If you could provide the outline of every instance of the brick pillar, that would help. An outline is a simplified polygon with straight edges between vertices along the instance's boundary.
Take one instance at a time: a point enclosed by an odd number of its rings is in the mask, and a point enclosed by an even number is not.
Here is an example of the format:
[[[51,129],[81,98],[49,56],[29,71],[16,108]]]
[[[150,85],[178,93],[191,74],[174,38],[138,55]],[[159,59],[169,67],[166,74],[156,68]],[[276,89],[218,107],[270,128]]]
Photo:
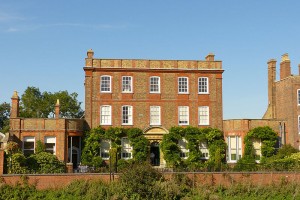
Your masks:
[[[268,101],[269,101],[268,103],[270,107],[271,111],[270,115],[271,118],[275,118],[275,107],[276,99],[275,90],[276,72],[276,60],[274,59],[272,59],[268,61]]]
[[[283,54],[285,55],[282,55],[280,66],[280,80],[281,80],[291,75],[291,71],[290,60],[288,54]]]
[[[2,175],[4,171],[4,152],[1,148],[0,150],[0,175]]]
[[[205,57],[206,61],[214,61],[214,56],[216,56],[212,53],[210,53]]]
[[[66,166],[67,169],[67,173],[73,173],[73,163],[67,163]]]
[[[60,103],[58,98],[57,101],[55,105],[55,117],[56,119],[60,118]]]
[[[19,103],[20,99],[18,95],[17,91],[14,91],[14,93],[11,99],[12,101],[11,109],[10,118],[15,118],[19,117]]]

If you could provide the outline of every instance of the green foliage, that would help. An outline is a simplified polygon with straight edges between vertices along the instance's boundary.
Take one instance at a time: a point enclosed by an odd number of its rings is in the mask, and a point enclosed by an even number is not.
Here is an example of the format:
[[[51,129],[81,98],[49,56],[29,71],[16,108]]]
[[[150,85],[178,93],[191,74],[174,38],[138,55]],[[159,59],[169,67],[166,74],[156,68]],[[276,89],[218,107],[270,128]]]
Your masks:
[[[275,156],[277,157],[275,158],[283,158],[287,156],[289,156],[295,153],[299,152],[299,150],[298,150],[289,144],[285,145],[284,145],[280,148]]]
[[[223,134],[220,130],[212,128],[208,128],[200,129],[196,127],[189,127],[185,128],[181,127],[173,127],[169,130],[169,134],[164,135],[163,139],[161,143],[162,150],[164,154],[164,157],[169,167],[173,167],[178,168],[187,167],[191,170],[202,170],[217,171],[221,170],[222,166],[225,161],[226,144],[224,140]],[[188,141],[187,147],[189,150],[189,157],[185,160],[180,157],[180,149],[178,145],[178,141],[183,139],[184,138]],[[209,155],[209,160],[206,161],[202,159],[202,154],[200,150],[200,143],[204,143],[208,145]]]
[[[46,148],[44,143],[40,140],[39,139],[36,143],[35,152],[37,154],[42,152],[46,152],[45,151]]]
[[[10,104],[5,102],[0,104],[0,132],[5,133],[9,131],[9,124],[10,108]]]
[[[11,160],[11,162],[9,157],[7,162],[10,166],[11,163],[11,167],[8,168],[10,169],[9,172],[11,174],[24,174],[28,172],[28,170],[26,164],[26,160],[25,156],[21,153],[14,153],[11,158]]]
[[[46,152],[40,152],[30,156],[27,161],[27,165],[32,173],[48,174],[51,173],[61,173],[65,171],[65,167],[64,163],[58,160],[56,156],[50,153]]]
[[[39,117],[45,118],[54,116],[54,111],[57,98],[60,100],[60,113],[61,117],[68,118],[78,118],[82,116],[83,112],[80,106],[81,103],[77,101],[78,93],[72,93],[70,94],[66,91],[61,91],[53,93],[49,92],[45,92],[41,93],[39,88],[33,87],[27,87],[24,93],[21,97],[20,106],[20,116],[28,118],[41,118]]]
[[[133,160],[136,162],[143,162],[147,160],[150,146],[149,141],[145,138],[141,129],[136,128],[132,128],[126,129],[118,127],[111,127],[106,130],[101,127],[96,128],[92,129],[85,134],[84,143],[84,147],[82,153],[81,161],[83,165],[93,166],[98,168],[104,166],[105,164],[101,158],[100,155],[101,140],[103,139],[111,141],[111,148],[116,150],[116,152],[110,152],[111,162],[115,162],[116,160],[115,155],[117,155],[120,160],[121,154],[121,140],[123,137],[127,137],[130,143],[133,148]],[[99,162],[95,163],[95,158]],[[113,166],[116,163],[112,163]]]

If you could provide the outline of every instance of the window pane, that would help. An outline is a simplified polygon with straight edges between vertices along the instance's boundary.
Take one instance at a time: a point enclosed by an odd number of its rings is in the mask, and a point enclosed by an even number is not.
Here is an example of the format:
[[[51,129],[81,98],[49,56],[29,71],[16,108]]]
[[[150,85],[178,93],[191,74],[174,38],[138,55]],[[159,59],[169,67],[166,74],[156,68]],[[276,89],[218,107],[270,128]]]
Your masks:
[[[122,148],[122,152],[121,157],[125,159],[129,159],[132,158],[132,149],[133,149],[131,145],[130,144],[130,140],[129,142],[128,138],[122,138],[121,143]]]
[[[100,109],[101,109],[100,112],[100,124],[103,125],[111,125],[111,106],[101,106]]]
[[[122,109],[122,124],[125,124],[132,125],[132,106],[123,106]]]
[[[123,76],[122,79],[122,92],[132,92],[132,77],[128,76]]]
[[[179,125],[188,125],[189,123],[189,111],[188,106],[181,106],[177,109],[179,109]]]
[[[199,108],[199,114],[198,112],[199,120],[199,125],[209,125],[209,107],[207,106],[202,106],[200,107]]]
[[[189,153],[189,149],[187,147],[187,143],[188,143],[186,139],[184,138],[180,139],[182,140],[178,140],[178,145],[181,151],[180,153],[180,157],[185,159],[188,158]]]
[[[188,93],[188,78],[186,77],[179,77],[178,80],[178,92],[181,93]]]
[[[160,78],[158,77],[150,77],[150,92],[159,93],[160,91]]]
[[[158,106],[150,106],[150,125],[160,125],[160,107]]]
[[[198,92],[201,93],[208,93],[208,78],[206,77],[200,77],[198,80]]]
[[[100,91],[103,92],[110,92],[111,90],[110,86],[111,84],[111,80],[110,78],[112,77],[108,76],[101,76],[100,87]]]
[[[104,159],[109,159],[110,142],[110,141],[111,140],[102,140],[100,144],[100,156]]]

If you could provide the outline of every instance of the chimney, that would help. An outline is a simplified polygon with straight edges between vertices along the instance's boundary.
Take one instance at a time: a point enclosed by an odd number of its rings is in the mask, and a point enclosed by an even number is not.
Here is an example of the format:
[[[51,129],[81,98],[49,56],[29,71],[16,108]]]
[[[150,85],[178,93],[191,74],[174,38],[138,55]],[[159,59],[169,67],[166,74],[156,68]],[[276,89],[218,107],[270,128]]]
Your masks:
[[[210,53],[205,57],[206,61],[214,61],[214,56],[216,56],[212,53]]]
[[[286,53],[287,54],[283,54],[281,58],[280,69],[280,80],[281,80],[291,75],[291,71],[290,60],[288,54]]]
[[[87,52],[87,57],[89,58],[93,58],[94,54],[94,51],[91,49],[90,48]]]
[[[56,119],[60,118],[60,103],[58,98],[57,101],[55,105],[55,117]]]
[[[274,59],[270,59],[267,64],[268,64],[268,101],[269,101],[268,103],[270,118],[275,118],[275,97],[276,99],[275,90],[276,72],[276,62],[278,62]]]
[[[15,118],[19,117],[19,103],[20,99],[18,95],[17,91],[14,91],[13,96],[11,98],[12,102],[11,109],[10,118]]]

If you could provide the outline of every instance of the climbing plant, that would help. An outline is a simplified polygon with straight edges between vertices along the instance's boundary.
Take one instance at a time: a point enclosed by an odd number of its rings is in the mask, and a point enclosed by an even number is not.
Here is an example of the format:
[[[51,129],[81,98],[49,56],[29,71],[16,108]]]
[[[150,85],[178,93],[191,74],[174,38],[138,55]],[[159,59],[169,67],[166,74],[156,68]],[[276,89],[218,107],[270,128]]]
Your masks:
[[[82,164],[97,167],[103,166],[103,161],[100,156],[101,140],[105,139],[106,140],[110,140],[111,145],[111,149],[114,149],[114,151],[110,151],[110,157],[114,157],[114,159],[116,155],[119,160],[121,156],[121,140],[123,137],[127,137],[130,143],[133,148],[133,160],[137,162],[141,162],[145,161],[148,157],[148,153],[149,151],[150,145],[149,141],[145,138],[141,129],[135,128],[129,128],[127,129],[119,127],[111,127],[105,130],[105,129],[99,126],[99,127],[92,129],[85,134],[84,143],[84,147],[82,153],[82,161],[81,159]],[[121,163],[125,163],[122,160]]]
[[[185,128],[181,127],[173,127],[169,130],[169,134],[164,135],[161,145],[164,156],[168,166],[176,168],[182,166],[187,167],[191,169],[200,169],[206,166],[208,170],[220,170],[222,163],[224,163],[225,159],[226,144],[224,140],[223,134],[220,130],[212,128],[207,128],[189,127]],[[178,144],[183,138],[187,140],[187,146],[189,153],[187,160],[180,157],[180,148]],[[209,156],[208,160],[202,160],[203,156],[200,148],[201,142],[207,145],[209,152]]]

